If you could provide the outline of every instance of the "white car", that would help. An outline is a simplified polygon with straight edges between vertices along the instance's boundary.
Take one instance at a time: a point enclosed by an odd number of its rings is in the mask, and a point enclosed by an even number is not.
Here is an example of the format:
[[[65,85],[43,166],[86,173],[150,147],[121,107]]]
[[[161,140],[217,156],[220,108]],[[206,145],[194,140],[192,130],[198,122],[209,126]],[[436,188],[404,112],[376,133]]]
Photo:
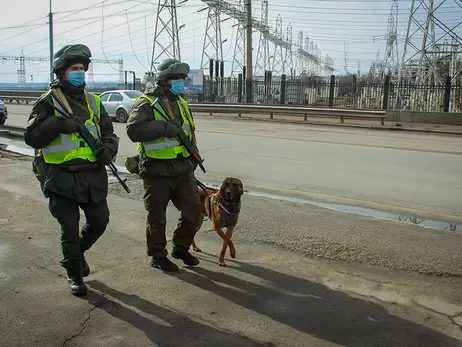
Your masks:
[[[144,93],[134,90],[115,90],[111,91],[108,91],[101,94],[100,97],[102,103],[110,118],[115,118],[119,122],[123,123],[127,122],[131,109],[136,99]]]

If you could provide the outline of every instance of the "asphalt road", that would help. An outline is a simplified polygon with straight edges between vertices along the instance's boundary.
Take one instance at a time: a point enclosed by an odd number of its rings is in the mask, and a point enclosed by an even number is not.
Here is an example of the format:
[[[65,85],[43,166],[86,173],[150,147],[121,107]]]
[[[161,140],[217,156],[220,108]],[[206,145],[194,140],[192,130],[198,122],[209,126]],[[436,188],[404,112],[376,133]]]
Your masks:
[[[0,333],[2,346],[25,346],[70,347],[74,346],[249,347],[364,347],[406,346],[411,347],[462,347],[462,279],[461,254],[462,234],[348,214],[296,203],[244,195],[241,215],[233,237],[237,250],[236,260],[226,255],[226,267],[217,266],[217,256],[222,242],[215,232],[206,232],[212,224],[207,220],[195,237],[203,252],[195,253],[201,261],[198,267],[189,268],[174,260],[180,267],[180,273],[169,275],[149,267],[145,244],[145,229],[146,212],[142,201],[129,198],[125,193],[109,195],[110,221],[106,232],[86,254],[92,273],[85,279],[90,291],[86,297],[77,298],[70,295],[64,271],[60,266],[59,225],[49,212],[48,205],[31,170],[30,159],[0,152]],[[179,213],[171,206],[167,212],[168,251]],[[129,181],[134,194],[141,199],[140,180]]]
[[[457,136],[334,127],[220,119],[197,117],[198,143],[208,173],[204,175],[197,171],[199,179],[220,182],[225,176],[235,176],[241,178],[248,189],[265,190],[274,193],[353,204],[391,211],[407,211],[434,218],[462,218],[462,183],[460,174],[462,170],[462,136]],[[135,154],[136,146],[127,138],[123,124],[114,123],[117,133],[121,138],[118,162],[122,164],[126,156]],[[9,125],[25,125],[31,107],[23,105],[9,105]]]

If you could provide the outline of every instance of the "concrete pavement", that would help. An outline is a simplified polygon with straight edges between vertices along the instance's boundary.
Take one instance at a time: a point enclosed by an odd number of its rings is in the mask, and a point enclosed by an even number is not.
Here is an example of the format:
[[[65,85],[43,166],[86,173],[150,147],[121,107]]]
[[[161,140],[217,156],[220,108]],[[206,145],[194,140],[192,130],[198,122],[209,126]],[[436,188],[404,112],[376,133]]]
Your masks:
[[[204,158],[207,174],[198,173],[198,177],[206,181],[219,182],[223,176],[233,175],[241,178],[249,189],[305,198],[374,208],[388,212],[414,214],[427,218],[456,221],[461,219],[462,185],[460,179],[462,168],[462,136],[441,135],[341,128],[222,119],[197,117],[199,147]],[[136,153],[136,147],[126,136],[125,125],[114,123],[116,131],[120,138],[120,151],[117,162],[123,164],[125,157]],[[8,123],[14,125],[24,125],[31,107],[11,105]]]
[[[420,262],[421,269],[429,264],[446,274],[461,270],[462,234],[420,228],[416,226],[372,219],[318,208],[248,196],[244,197],[243,214],[235,234],[237,259],[224,268],[217,266],[217,255],[221,242],[215,234],[205,231],[210,225],[206,222],[196,239],[205,252],[199,255],[202,264],[196,269],[182,268],[181,273],[171,276],[149,268],[145,254],[144,235],[145,212],[141,201],[110,194],[111,221],[107,231],[86,256],[93,271],[87,281],[91,291],[85,299],[71,296],[60,265],[59,228],[47,209],[47,204],[31,171],[29,158],[0,158],[0,234],[0,311],[2,344],[6,346],[230,346],[315,346],[462,346],[462,274],[440,277],[415,273],[416,258],[411,253],[426,252],[431,261]],[[302,256],[303,250],[291,251],[290,244],[312,240],[315,249],[325,244],[344,244],[348,232],[357,242],[333,250],[338,253],[357,254],[357,260],[351,259],[350,263],[326,260],[327,254],[314,258]],[[269,233],[288,240],[285,249],[266,244],[255,236],[262,233],[259,224]],[[375,257],[364,257],[364,251],[375,241],[380,259],[388,259],[389,266],[371,266]],[[170,208],[168,215],[169,231],[174,226],[178,212]],[[393,270],[394,257],[405,263],[406,272]],[[310,231],[316,219],[321,222],[315,229],[317,236]],[[347,231],[343,230],[346,222],[351,225]],[[133,180],[129,186],[134,187],[138,182]]]

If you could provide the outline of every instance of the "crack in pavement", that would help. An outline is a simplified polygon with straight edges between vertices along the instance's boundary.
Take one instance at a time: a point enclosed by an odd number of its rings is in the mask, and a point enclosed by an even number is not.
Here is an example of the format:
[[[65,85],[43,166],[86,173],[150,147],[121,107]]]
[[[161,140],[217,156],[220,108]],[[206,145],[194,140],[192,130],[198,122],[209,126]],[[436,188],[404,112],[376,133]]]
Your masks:
[[[427,307],[426,306],[416,302],[417,301],[412,300],[411,302],[415,305],[422,308],[427,310],[435,314],[437,314],[443,316],[447,318],[455,325],[461,330],[462,330],[462,326],[458,324],[455,320],[456,317],[460,315],[462,315],[462,312],[458,312],[457,314],[451,315],[446,314],[442,312],[437,311],[431,308]]]
[[[389,301],[381,299],[371,293],[371,295],[363,294],[349,290],[350,289],[340,287],[339,289],[343,292],[353,296],[362,297],[363,299],[375,301],[379,302],[386,305],[395,305],[403,308],[412,307],[419,307],[432,313],[435,315],[437,315],[445,317],[454,325],[460,330],[462,331],[462,326],[456,320],[457,316],[462,316],[462,312],[458,312],[457,314],[451,315],[440,312],[433,309],[425,306],[411,299],[408,305],[395,301]],[[331,289],[332,290],[336,290],[323,280],[319,281],[322,278],[316,276],[318,283],[322,284]],[[376,288],[383,282],[377,281]]]
[[[403,308],[416,306],[429,311],[433,313],[435,315],[437,315],[445,317],[454,325],[460,330],[462,331],[462,326],[457,323],[455,319],[458,316],[462,314],[462,313],[459,313],[455,315],[451,316],[448,315],[437,311],[425,306],[418,303],[413,300],[410,301],[410,305],[404,305],[398,302],[394,301],[385,301],[375,296],[371,295],[372,296],[356,293],[347,290],[343,291],[351,295],[357,295],[357,296],[370,299],[375,300],[381,303],[386,304],[395,305]]]
[[[77,334],[75,334],[70,337],[66,338],[66,339],[63,343],[63,347],[65,347],[67,343],[74,339],[75,338],[79,337],[85,330],[90,319],[91,319],[91,315],[92,311],[104,305],[105,304],[112,302],[112,301],[108,299],[96,304],[88,311],[88,316],[83,323],[80,330]]]

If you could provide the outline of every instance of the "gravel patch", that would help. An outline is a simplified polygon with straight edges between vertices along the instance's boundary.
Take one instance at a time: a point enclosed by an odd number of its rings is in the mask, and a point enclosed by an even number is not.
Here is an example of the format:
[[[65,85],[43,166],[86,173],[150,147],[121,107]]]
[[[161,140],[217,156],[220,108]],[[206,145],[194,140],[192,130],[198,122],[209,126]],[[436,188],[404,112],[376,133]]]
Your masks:
[[[364,264],[430,275],[447,276],[462,276],[462,233],[425,228],[410,224],[384,220],[331,210],[306,204],[255,196],[244,194],[241,215],[233,237],[238,242],[256,242],[274,245],[312,257],[358,264]],[[129,176],[128,184],[132,192],[128,195],[117,182],[110,185],[109,193],[142,201],[143,194],[142,181],[135,176]],[[210,221],[204,222],[203,230],[210,229]]]

